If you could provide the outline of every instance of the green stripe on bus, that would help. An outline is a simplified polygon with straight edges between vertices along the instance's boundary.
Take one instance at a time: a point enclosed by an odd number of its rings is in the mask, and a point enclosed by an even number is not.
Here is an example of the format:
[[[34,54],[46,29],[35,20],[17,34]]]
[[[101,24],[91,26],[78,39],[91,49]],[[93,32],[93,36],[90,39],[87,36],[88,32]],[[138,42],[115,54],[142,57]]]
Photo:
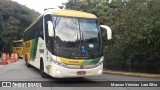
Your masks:
[[[85,62],[81,63],[85,65],[90,64],[91,60],[85,60],[83,61]]]
[[[38,38],[36,38],[32,40],[32,44],[31,53],[31,60],[33,60],[34,62],[36,55],[37,48],[38,42]]]
[[[85,61],[81,64],[96,64],[100,61],[101,57],[99,58],[94,59],[84,60]]]

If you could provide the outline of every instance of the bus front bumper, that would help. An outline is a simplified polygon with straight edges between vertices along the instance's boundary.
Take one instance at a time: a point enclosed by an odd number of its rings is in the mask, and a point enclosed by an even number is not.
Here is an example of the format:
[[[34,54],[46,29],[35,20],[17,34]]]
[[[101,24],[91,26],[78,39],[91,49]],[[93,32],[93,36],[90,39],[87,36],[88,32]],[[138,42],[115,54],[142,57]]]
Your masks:
[[[53,77],[60,78],[75,77],[79,77],[92,76],[101,75],[103,71],[103,64],[99,65],[96,67],[89,69],[71,69],[57,65],[57,64],[52,63],[51,76]],[[85,74],[83,75],[78,75],[77,73],[79,72],[85,72]]]

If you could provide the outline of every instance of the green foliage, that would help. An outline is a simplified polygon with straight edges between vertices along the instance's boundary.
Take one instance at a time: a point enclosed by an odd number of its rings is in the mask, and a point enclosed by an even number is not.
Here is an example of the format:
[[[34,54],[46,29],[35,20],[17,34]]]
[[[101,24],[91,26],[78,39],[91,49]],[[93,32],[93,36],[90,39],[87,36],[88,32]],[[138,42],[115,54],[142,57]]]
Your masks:
[[[84,0],[81,2],[71,2],[67,3],[67,8],[72,9],[84,11],[92,13],[98,16],[99,19],[101,24],[105,24],[109,26],[110,26],[113,31],[113,39],[110,41],[106,41],[105,37],[104,39],[104,43],[105,43],[104,49],[105,55],[105,61],[108,66],[113,65],[120,66],[123,64],[128,66],[131,61],[133,65],[134,65],[136,61],[140,65],[144,63],[148,64],[152,64],[157,70],[160,74],[160,49],[159,51],[160,43],[160,13],[160,2],[157,0],[129,0],[126,2],[118,2],[115,0],[111,3],[109,4],[103,0],[98,0],[92,1]],[[144,57],[141,59],[139,58]],[[101,34],[104,35],[104,33]]]
[[[25,29],[33,20],[34,19],[40,14],[38,13],[33,10],[31,10],[28,8],[15,2],[8,0],[0,0],[0,52],[3,51],[11,52],[12,41],[15,40],[22,39],[23,37],[23,32]]]

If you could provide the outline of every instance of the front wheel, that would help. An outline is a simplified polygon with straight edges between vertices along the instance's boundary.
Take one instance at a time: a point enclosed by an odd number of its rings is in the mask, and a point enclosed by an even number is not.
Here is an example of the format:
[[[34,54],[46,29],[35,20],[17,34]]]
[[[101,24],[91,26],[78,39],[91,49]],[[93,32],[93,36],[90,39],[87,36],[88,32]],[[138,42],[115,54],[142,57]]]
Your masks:
[[[41,59],[40,66],[40,71],[42,78],[47,78],[47,75],[44,71],[44,65],[42,60]]]

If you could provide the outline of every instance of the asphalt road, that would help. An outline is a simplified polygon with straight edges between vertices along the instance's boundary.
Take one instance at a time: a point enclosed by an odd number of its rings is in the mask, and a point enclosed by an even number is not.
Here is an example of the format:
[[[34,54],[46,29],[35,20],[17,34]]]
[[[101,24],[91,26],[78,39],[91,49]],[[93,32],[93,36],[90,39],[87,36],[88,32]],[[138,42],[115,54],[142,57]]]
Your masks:
[[[7,65],[0,65],[0,81],[37,81],[35,82],[42,81],[47,81],[50,85],[50,82],[52,82],[51,85],[53,87],[41,87],[43,88],[38,87],[22,88],[16,87],[8,88],[0,87],[0,90],[22,90],[20,89],[27,90],[160,90],[160,87],[123,87],[106,87],[102,84],[108,83],[106,82],[124,81],[159,81],[160,83],[160,79],[154,78],[149,78],[137,77],[120,75],[104,74],[100,76],[96,76],[81,78],[73,78],[61,79],[57,79],[50,77],[46,78],[42,78],[39,71],[35,68],[34,67],[28,68],[25,66],[25,62],[23,60],[19,60],[19,61],[14,63],[10,63]]]

